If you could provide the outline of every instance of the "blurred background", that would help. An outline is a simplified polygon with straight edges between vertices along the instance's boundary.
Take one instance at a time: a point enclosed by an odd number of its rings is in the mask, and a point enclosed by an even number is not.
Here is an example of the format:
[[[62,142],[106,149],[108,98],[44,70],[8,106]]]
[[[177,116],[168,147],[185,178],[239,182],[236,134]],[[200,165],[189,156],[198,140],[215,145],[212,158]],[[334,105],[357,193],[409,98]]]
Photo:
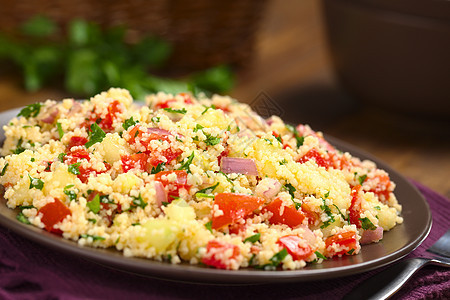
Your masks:
[[[85,98],[111,86],[129,88],[137,99],[144,94],[160,90],[171,92],[183,91],[228,94],[243,102],[258,106],[262,95],[274,112],[289,122],[310,124],[314,128],[352,144],[378,157],[407,177],[420,182],[450,198],[450,50],[450,1],[404,0],[314,0],[168,1],[66,1],[48,0],[24,1],[0,0],[0,111],[48,99],[60,99],[66,97]]]

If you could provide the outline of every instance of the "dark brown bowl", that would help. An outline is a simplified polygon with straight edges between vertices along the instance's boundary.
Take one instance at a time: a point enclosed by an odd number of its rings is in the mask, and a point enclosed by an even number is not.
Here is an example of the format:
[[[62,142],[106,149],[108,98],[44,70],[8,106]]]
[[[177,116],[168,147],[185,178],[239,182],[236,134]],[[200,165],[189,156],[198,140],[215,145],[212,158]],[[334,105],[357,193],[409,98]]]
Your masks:
[[[343,87],[353,96],[361,101],[397,111],[448,117],[450,113],[450,2],[441,0],[390,0],[322,0],[331,58],[338,78]]]

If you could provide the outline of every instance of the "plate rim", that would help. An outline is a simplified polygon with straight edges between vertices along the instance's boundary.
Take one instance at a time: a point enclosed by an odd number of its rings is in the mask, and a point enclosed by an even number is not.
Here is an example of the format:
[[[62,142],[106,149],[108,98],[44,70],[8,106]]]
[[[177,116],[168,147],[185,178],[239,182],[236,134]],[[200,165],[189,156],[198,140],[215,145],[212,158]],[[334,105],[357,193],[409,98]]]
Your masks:
[[[160,262],[145,258],[125,257],[122,252],[115,249],[106,249],[80,246],[75,242],[49,233],[44,230],[30,225],[26,225],[4,214],[5,209],[14,212],[5,206],[5,200],[1,196],[0,219],[0,224],[17,234],[43,246],[89,260],[104,266],[126,272],[161,279],[179,281],[187,283],[230,284],[249,284],[311,281],[336,278],[366,272],[393,263],[406,256],[420,245],[427,238],[432,226],[432,217],[429,205],[425,198],[415,186],[401,174],[384,162],[371,154],[351,144],[324,133],[325,139],[340,150],[352,153],[357,152],[357,157],[374,161],[378,167],[387,171],[391,177],[395,177],[394,182],[403,184],[416,195],[425,208],[424,215],[425,227],[409,243],[387,255],[374,259],[344,266],[330,268],[302,269],[298,270],[268,271],[248,269],[232,270],[223,270],[200,267],[196,265],[184,264],[173,265],[166,262]],[[21,107],[0,112],[0,123],[5,124],[18,113]],[[3,130],[0,130],[0,144],[3,140],[4,136]]]

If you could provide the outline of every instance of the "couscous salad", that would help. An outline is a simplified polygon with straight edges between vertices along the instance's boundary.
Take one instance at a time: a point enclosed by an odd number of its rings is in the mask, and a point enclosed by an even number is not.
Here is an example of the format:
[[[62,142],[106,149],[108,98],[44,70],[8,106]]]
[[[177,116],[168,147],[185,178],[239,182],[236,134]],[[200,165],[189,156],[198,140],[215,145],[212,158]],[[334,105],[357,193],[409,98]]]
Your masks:
[[[323,135],[306,125],[291,126],[275,116],[264,120],[247,105],[225,96],[197,97],[187,93],[173,95],[161,93],[148,95],[145,105],[135,104],[127,90],[111,89],[85,101],[66,99],[58,102],[49,100],[27,106],[4,128],[6,139],[1,150],[0,167],[0,181],[8,207],[19,209],[18,219],[86,246],[107,248],[114,247],[126,256],[143,257],[174,264],[185,262],[223,269],[256,268],[267,270],[299,269],[312,262],[318,263],[336,256],[359,254],[362,244],[377,242],[383,238],[383,232],[402,222],[401,209],[393,192],[395,187],[388,174],[370,161],[364,161],[336,149],[324,139]]]

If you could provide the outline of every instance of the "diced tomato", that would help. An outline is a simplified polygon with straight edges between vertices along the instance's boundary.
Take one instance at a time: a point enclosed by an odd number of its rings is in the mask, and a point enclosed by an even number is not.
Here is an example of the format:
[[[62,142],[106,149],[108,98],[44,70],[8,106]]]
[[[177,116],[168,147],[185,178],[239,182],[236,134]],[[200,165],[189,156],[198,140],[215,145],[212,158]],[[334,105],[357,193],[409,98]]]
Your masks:
[[[147,169],[148,157],[149,156],[145,153],[135,153],[137,154],[127,155],[122,155],[121,158],[122,165],[122,169],[124,173],[128,172],[129,170],[137,168],[143,171]]]
[[[244,218],[260,207],[264,203],[264,199],[258,197],[246,195],[231,193],[220,193],[215,196],[214,205],[223,213],[213,212],[212,223],[212,229],[218,229],[228,225],[233,224],[237,221]]]
[[[170,135],[167,133],[163,133],[163,130],[159,133],[155,132],[150,132],[149,129],[144,126],[137,124],[129,131],[129,138],[126,138],[126,141],[131,144],[133,144],[137,142],[137,141],[146,148],[148,148],[149,143],[153,140],[160,140],[169,141],[168,136]],[[144,133],[149,133],[145,135],[144,134]]]
[[[206,254],[202,259],[202,263],[220,269],[231,269],[231,261],[237,258],[240,253],[239,248],[235,245],[227,243],[216,241],[218,240],[212,240],[208,242],[206,249]],[[230,248],[232,250],[230,256],[228,253]]]
[[[85,149],[76,149],[76,150],[68,152],[66,156],[64,156],[64,161],[65,163],[70,165],[71,164],[77,163],[79,161],[83,159],[90,160],[90,157],[88,151]]]
[[[168,196],[168,201],[171,202],[174,198],[175,197],[179,197],[179,190],[183,188],[184,189],[189,190],[191,186],[187,184],[187,172],[183,170],[174,170],[172,171],[164,171],[158,172],[155,176],[155,180],[159,181],[166,187],[168,187],[169,193],[168,191],[169,198]],[[168,176],[172,174],[176,174],[176,180],[173,182],[168,180],[167,177]]]
[[[47,204],[38,210],[38,214],[41,213],[42,215],[41,220],[44,225],[46,230],[50,232],[58,232],[54,227],[54,225],[60,222],[64,219],[69,215],[71,215],[70,209],[63,203],[59,199],[55,198],[55,201]]]
[[[312,253],[312,249],[306,241],[298,236],[294,235],[288,235],[279,238],[278,243],[282,246],[287,249],[288,253],[291,255],[294,260],[304,260],[308,258]]]
[[[360,195],[359,197],[359,193],[361,190],[361,185],[357,185],[351,189],[351,204],[349,208],[349,220],[351,224],[355,224],[358,228],[361,228],[361,223],[360,219],[361,211],[361,203],[362,201]]]
[[[181,93],[178,94],[183,97],[183,100],[185,104],[192,104],[194,103],[190,95],[191,94],[181,92]]]
[[[229,226],[229,234],[239,234],[239,233],[244,231],[246,228],[247,227],[246,224],[238,223],[234,223]]]
[[[122,104],[117,100],[116,100],[109,104],[109,105],[107,109],[108,111],[105,117],[100,119],[98,123],[99,127],[100,127],[105,131],[109,132],[113,130],[113,123],[117,117],[117,114],[122,112],[123,110]]]
[[[83,146],[89,141],[86,138],[78,136],[72,136],[69,142],[68,149],[69,151],[72,147],[77,146]]]
[[[155,105],[155,110],[160,109],[168,108],[170,107],[170,103],[177,101],[174,99],[170,99],[165,101],[164,101]]]
[[[292,228],[293,228],[301,224],[305,218],[305,214],[301,211],[297,210],[293,204],[291,205],[285,206],[282,208],[283,201],[279,198],[275,198],[271,203],[264,207],[263,212],[268,211],[272,213],[272,215],[268,221],[272,224],[283,224],[287,225]]]
[[[382,174],[384,175],[379,175],[375,177],[379,180],[375,188],[371,189],[370,192],[372,192],[377,196],[378,196],[380,200],[382,203],[386,203],[389,199],[389,195],[390,193],[389,189],[391,185],[390,177],[386,174]]]
[[[319,153],[316,148],[313,148],[310,150],[304,155],[301,158],[296,161],[299,163],[305,163],[306,161],[313,160],[317,163],[318,166],[326,168],[327,168],[333,165],[329,158],[326,158]]]
[[[163,150],[161,153],[157,151],[154,151],[149,154],[149,161],[150,169],[152,168],[150,167],[155,167],[159,164],[161,163],[165,163],[167,164],[171,162],[181,155],[184,152],[180,149],[175,149],[170,148]],[[162,158],[164,156],[165,160]]]
[[[320,217],[319,213],[315,212],[313,209],[311,204],[307,202],[303,202],[301,208],[302,211],[307,218],[310,225],[315,225],[317,224]]]
[[[332,257],[336,255],[340,255],[348,253],[349,251],[357,249],[358,244],[357,240],[356,233],[352,231],[346,231],[329,237],[325,240],[325,244],[326,254],[328,257]],[[337,246],[338,250],[332,248]]]

